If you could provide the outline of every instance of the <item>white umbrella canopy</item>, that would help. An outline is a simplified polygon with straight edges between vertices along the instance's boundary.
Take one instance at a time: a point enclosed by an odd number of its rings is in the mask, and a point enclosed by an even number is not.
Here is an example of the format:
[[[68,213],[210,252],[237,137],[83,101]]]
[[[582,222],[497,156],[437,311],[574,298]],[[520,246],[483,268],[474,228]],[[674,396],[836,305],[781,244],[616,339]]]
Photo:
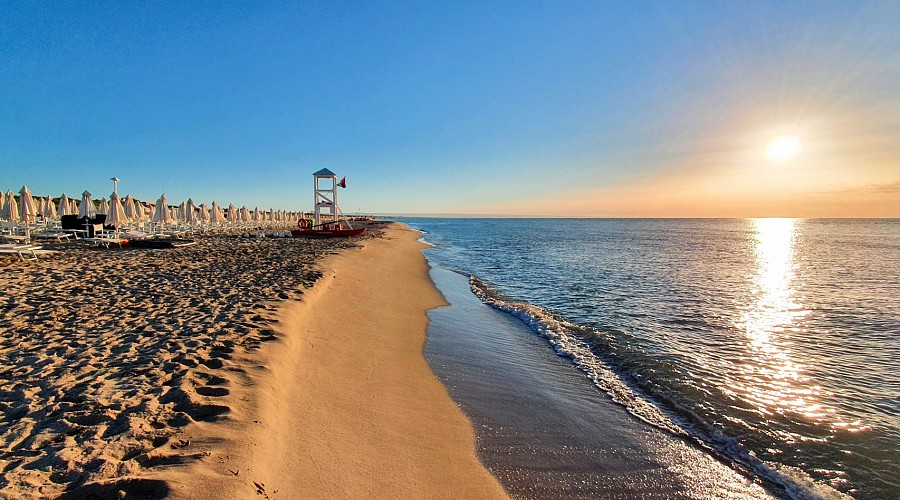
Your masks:
[[[63,193],[60,199],[58,207],[58,212],[57,212],[60,217],[64,215],[72,215],[71,208],[71,204],[69,198]]]
[[[133,200],[134,212],[134,220],[138,222],[148,221],[147,212],[147,208],[143,202],[137,200]]]
[[[229,222],[234,223],[238,222],[238,213],[236,208],[233,204],[229,204],[228,209],[228,218]]]
[[[102,197],[100,202],[99,207],[97,211],[98,214],[108,214],[109,212],[110,206],[106,198]]]
[[[123,208],[126,218],[130,220],[139,221],[136,208],[134,202],[134,200],[130,194],[127,194],[123,201]]]
[[[85,190],[82,194],[82,199],[80,204],[78,210],[79,219],[85,217],[92,218],[97,214],[96,209],[91,198],[91,193]]]
[[[209,222],[211,217],[210,212],[210,208],[205,204],[201,204],[199,207],[199,221]]]
[[[136,221],[149,221],[152,213],[152,206],[147,203],[138,200],[134,200],[134,205],[135,211]]]
[[[45,204],[44,205],[44,209],[43,214],[46,219],[53,219],[57,218],[57,212],[55,203],[53,202],[53,198],[48,196]]]
[[[166,223],[171,222],[172,219],[167,206],[167,200],[164,194],[157,200],[156,209],[153,215],[152,220],[157,222]]]
[[[252,210],[251,219],[253,221],[259,221],[260,219],[260,213],[258,207],[255,207],[253,211]]]
[[[217,224],[224,222],[224,218],[220,212],[220,209],[216,201],[213,201],[210,216],[210,222]]]
[[[20,205],[19,210],[21,219],[25,222],[28,223],[34,222],[38,213],[33,197],[27,187],[23,185],[20,191]]]
[[[182,221],[186,219],[186,202],[183,201],[183,202],[176,207],[175,211],[175,215],[178,220],[182,220]]]
[[[249,209],[248,209],[245,204],[241,209],[240,217],[242,221],[247,222],[251,221],[251,217]]]
[[[36,214],[40,216],[43,216],[44,211],[44,207],[45,201],[43,197],[37,197],[34,201],[35,206]]]
[[[187,201],[185,219],[188,222],[193,222],[197,220],[196,213],[197,208],[192,198],[189,198]]]
[[[5,194],[3,194],[1,190],[0,193],[0,218],[4,218],[6,217],[5,212],[6,205],[5,198]]]
[[[114,227],[118,227],[127,223],[127,217],[125,213],[124,208],[117,193],[113,192],[110,199],[111,201],[105,224]]]
[[[8,190],[6,194],[6,201],[4,209],[4,215],[11,221],[19,221],[19,209],[13,193],[11,190]]]

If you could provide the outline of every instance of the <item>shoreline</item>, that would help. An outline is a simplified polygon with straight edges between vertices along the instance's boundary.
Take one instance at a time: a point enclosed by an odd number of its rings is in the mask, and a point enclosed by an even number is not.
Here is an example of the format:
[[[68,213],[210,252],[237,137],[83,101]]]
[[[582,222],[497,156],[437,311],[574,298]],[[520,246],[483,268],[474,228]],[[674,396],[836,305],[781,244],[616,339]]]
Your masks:
[[[194,444],[206,454],[194,462],[147,476],[164,482],[172,498],[258,497],[291,498],[298,494],[331,497],[427,497],[506,498],[503,488],[478,459],[473,426],[432,371],[423,355],[428,321],[426,311],[447,304],[430,279],[419,233],[399,224],[390,225],[381,239],[363,241],[360,248],[341,251],[317,263],[324,275],[296,301],[282,302],[278,315],[278,339],[267,344],[249,360],[243,383],[233,394],[242,402],[228,421],[207,429],[196,428]]]
[[[480,457],[513,497],[535,498],[722,498],[769,499],[778,495],[683,436],[678,436],[637,418],[594,384],[569,358],[561,356],[519,318],[488,305],[472,292],[468,277],[435,264],[430,274],[450,305],[429,312],[430,321],[425,356],[477,430]]]

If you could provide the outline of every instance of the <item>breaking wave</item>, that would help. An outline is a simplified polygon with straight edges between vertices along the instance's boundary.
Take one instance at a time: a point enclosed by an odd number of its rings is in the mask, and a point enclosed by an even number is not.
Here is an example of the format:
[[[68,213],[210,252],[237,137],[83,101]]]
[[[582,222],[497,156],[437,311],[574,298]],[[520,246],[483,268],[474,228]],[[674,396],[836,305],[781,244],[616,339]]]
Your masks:
[[[828,486],[817,483],[804,472],[793,467],[766,462],[741,446],[738,440],[723,434],[710,423],[706,422],[698,415],[668,399],[663,395],[641,386],[642,377],[637,370],[627,370],[627,360],[613,358],[604,347],[615,341],[609,334],[588,326],[570,322],[549,310],[525,302],[508,299],[491,284],[474,276],[468,276],[471,290],[483,303],[518,319],[537,335],[546,340],[559,356],[567,358],[592,381],[594,385],[640,420],[698,445],[742,473],[759,481],[781,496],[798,500],[832,498],[851,498]]]

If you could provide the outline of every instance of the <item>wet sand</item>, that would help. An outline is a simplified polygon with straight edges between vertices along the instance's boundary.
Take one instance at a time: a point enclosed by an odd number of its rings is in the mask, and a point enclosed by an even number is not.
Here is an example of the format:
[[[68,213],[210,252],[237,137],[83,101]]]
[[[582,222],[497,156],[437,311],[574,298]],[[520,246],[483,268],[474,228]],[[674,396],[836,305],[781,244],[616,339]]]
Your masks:
[[[716,498],[771,498],[769,492],[687,441],[640,421],[596,388],[591,381],[568,360],[557,355],[549,345],[514,317],[489,307],[471,293],[467,277],[436,267],[430,275],[451,305],[431,311],[426,358],[475,426],[480,456],[512,496],[520,498],[678,498],[689,499]]]

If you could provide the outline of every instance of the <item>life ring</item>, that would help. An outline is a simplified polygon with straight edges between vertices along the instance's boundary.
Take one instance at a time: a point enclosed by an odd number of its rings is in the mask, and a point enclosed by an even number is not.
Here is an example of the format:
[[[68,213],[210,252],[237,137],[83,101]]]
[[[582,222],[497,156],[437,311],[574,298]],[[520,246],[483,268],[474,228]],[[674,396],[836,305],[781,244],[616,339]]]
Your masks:
[[[302,229],[306,229],[310,227],[310,222],[306,219],[300,219],[298,222],[298,226]]]

